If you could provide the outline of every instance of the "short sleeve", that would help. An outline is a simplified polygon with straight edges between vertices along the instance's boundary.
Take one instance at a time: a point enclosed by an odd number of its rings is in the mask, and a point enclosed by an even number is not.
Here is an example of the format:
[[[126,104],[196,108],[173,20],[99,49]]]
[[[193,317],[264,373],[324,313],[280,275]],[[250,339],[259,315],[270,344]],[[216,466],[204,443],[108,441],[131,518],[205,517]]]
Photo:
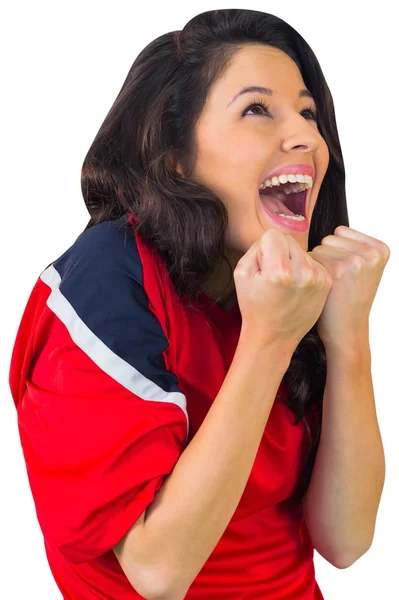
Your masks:
[[[29,334],[30,361],[23,393],[17,407],[20,437],[37,516],[45,539],[52,544],[71,562],[80,563],[93,559],[112,549],[124,536],[147,507],[152,503],[166,476],[171,473],[187,442],[188,422],[185,397],[177,385],[178,377],[166,367],[165,358],[168,340],[157,316],[149,307],[148,297],[143,285],[142,265],[133,238],[127,246],[120,235],[108,222],[83,233],[69,250],[42,273],[36,285],[49,292],[41,310],[28,310],[36,316]],[[23,335],[29,335],[26,320]]]

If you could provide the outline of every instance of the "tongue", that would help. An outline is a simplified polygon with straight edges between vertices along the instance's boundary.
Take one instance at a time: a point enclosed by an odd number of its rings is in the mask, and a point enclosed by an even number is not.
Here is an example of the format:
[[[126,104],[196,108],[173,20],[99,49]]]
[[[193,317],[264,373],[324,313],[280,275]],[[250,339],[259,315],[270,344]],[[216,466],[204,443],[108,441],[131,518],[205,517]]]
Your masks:
[[[295,213],[290,210],[283,202],[281,199],[281,193],[277,193],[276,195],[266,194],[261,193],[260,197],[263,204],[269,211],[275,214],[278,213],[282,213],[285,215],[294,215]]]

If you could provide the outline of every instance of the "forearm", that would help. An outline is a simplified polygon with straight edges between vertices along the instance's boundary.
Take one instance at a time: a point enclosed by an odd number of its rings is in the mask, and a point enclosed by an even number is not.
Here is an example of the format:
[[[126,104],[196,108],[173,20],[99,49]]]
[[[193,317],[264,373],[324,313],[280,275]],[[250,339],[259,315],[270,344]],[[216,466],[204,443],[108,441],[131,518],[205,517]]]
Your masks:
[[[358,341],[340,348],[326,348],[327,362],[327,376],[323,404],[323,416],[320,442],[309,487],[304,504],[304,511],[309,531],[316,550],[328,560],[338,566],[348,566],[370,547],[374,533],[375,523],[385,477],[384,452],[377,419],[371,372],[371,358],[368,337],[365,333]]]
[[[167,589],[165,597],[182,598],[212,552],[224,532],[236,509],[248,480],[269,415],[280,383],[289,365],[292,354],[276,343],[262,348],[240,338],[231,366],[220,390],[200,428],[181,456],[147,511],[143,532],[143,552],[141,558],[143,564],[151,564],[158,581],[163,583],[160,590]]]

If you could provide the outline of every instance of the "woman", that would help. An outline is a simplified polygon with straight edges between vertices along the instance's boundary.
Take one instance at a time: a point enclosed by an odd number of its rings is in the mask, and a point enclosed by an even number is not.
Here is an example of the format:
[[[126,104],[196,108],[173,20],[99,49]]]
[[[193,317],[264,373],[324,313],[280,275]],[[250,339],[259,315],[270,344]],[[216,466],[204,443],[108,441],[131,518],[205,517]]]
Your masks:
[[[74,243],[42,272],[27,303],[13,351],[10,381],[28,475],[51,571],[65,599],[136,598],[323,599],[314,576],[313,548],[340,569],[348,566],[369,548],[384,478],[382,448],[372,402],[367,357],[357,352],[358,370],[344,376],[340,363],[341,345],[365,348],[368,312],[390,251],[385,244],[348,228],[344,169],[331,96],[315,55],[300,35],[280,18],[256,11],[230,9],[205,12],[191,19],[181,32],[170,32],[153,41],[140,53],[85,159],[82,171],[82,192],[92,219]],[[361,438],[368,436],[374,467],[367,469],[354,435],[355,409],[348,410],[337,382],[368,397]],[[338,263],[346,275],[353,267],[352,254],[360,255],[369,286],[360,303],[343,303],[341,290],[348,277],[336,276]],[[322,398],[329,408],[321,435]],[[352,476],[354,455],[363,484]],[[342,312],[341,328],[337,335],[337,310]],[[326,362],[336,382],[326,379]],[[355,390],[355,380],[365,382]]]

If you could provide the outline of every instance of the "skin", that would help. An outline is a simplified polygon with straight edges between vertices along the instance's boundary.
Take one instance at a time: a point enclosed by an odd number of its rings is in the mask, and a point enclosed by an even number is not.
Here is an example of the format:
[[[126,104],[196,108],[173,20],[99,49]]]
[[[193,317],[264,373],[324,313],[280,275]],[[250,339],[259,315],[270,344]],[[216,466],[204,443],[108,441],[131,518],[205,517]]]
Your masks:
[[[329,154],[327,145],[310,113],[302,111],[310,105],[317,110],[315,101],[308,97],[298,98],[299,91],[306,86],[299,70],[290,57],[280,50],[270,46],[250,44],[238,50],[224,76],[215,82],[210,91],[200,119],[196,126],[196,135],[198,156],[191,179],[206,186],[216,193],[227,208],[229,219],[225,248],[225,254],[233,270],[242,256],[269,228],[273,227],[293,236],[304,251],[308,250],[308,232],[294,232],[272,222],[261,208],[258,195],[259,179],[265,170],[270,171],[277,167],[294,163],[312,164],[317,171],[309,201],[308,219],[310,223],[320,187],[328,166]],[[229,274],[225,264],[209,281],[204,291],[226,311],[237,302],[234,279],[226,292]],[[240,89],[248,85],[257,85],[272,88],[273,96],[253,92],[241,95],[226,109],[227,104]],[[270,106],[269,113],[260,105],[244,111],[259,98]],[[182,175],[182,170],[178,164],[175,169]]]

